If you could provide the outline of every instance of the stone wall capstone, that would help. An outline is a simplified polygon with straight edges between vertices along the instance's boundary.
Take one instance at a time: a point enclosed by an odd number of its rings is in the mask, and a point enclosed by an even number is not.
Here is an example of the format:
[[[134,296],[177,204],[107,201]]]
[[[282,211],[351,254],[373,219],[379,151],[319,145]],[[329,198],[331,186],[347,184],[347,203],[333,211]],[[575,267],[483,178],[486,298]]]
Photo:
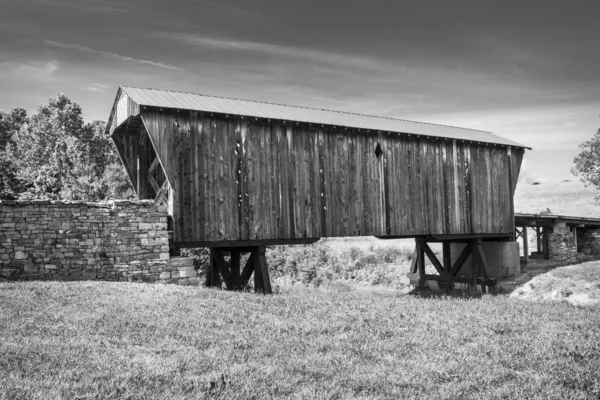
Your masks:
[[[12,277],[48,280],[79,280],[138,281],[195,285],[199,283],[192,259],[185,257],[170,257],[167,226],[167,207],[155,205],[153,201],[113,201],[106,203],[93,203],[34,200],[30,201],[0,201],[0,277]]]

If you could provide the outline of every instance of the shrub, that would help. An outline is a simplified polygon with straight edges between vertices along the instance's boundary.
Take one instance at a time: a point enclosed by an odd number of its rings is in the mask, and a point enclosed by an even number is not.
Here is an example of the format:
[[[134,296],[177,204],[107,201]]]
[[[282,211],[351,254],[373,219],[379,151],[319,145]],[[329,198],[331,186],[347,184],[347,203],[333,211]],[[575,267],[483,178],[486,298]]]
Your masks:
[[[406,264],[412,260],[412,249],[403,247],[379,246],[372,244],[367,249],[357,246],[353,246],[340,250],[334,249],[329,241],[321,241],[311,245],[285,246],[275,246],[267,250],[267,260],[271,277],[275,279],[282,279],[291,283],[299,283],[316,286],[338,280],[342,280],[373,284],[393,284],[398,278],[398,274],[395,270],[399,264]]]

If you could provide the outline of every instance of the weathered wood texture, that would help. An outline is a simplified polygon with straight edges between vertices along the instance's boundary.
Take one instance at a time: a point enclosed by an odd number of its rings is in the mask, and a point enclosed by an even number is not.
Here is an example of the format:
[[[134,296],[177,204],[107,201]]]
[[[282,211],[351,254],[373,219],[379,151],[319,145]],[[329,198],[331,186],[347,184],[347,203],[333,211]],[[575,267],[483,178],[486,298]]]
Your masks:
[[[520,148],[404,134],[375,132],[331,126],[316,126],[305,123],[260,120],[191,111],[162,110],[148,107],[141,110],[141,117],[171,187],[174,227],[173,238],[176,242],[287,239],[345,236],[396,236],[486,234],[504,234],[514,232],[513,198],[524,150]],[[125,150],[125,163],[130,163],[131,175],[136,176],[134,164],[135,146],[127,147],[128,136],[118,138]],[[374,154],[378,143],[383,151],[379,158]]]

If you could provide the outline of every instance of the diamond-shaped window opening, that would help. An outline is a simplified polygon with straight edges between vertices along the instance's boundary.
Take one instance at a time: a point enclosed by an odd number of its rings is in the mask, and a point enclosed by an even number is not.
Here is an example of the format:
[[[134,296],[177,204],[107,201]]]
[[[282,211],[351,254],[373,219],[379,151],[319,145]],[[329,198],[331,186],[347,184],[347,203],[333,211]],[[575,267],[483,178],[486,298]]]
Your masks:
[[[375,148],[375,154],[378,160],[380,160],[383,153],[382,147],[381,146],[378,142]]]

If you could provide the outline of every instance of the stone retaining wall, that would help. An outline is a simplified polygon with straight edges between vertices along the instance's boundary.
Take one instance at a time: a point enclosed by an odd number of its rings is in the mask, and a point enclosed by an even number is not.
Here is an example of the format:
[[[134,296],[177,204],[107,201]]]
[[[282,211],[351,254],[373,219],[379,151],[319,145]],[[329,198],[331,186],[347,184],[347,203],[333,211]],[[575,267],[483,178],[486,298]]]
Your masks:
[[[588,254],[600,254],[600,229],[589,229],[577,228],[578,245],[583,253]]]
[[[74,280],[93,279],[115,281],[139,281],[195,285],[199,284],[192,258],[169,256],[166,206],[157,206],[151,201],[130,202],[126,201],[114,201],[107,203],[66,202],[34,200],[30,201],[0,201],[0,277],[14,277],[31,279]]]
[[[577,262],[577,238],[570,228],[566,226],[557,226],[547,229],[548,240],[549,260],[564,263],[572,263]]]

